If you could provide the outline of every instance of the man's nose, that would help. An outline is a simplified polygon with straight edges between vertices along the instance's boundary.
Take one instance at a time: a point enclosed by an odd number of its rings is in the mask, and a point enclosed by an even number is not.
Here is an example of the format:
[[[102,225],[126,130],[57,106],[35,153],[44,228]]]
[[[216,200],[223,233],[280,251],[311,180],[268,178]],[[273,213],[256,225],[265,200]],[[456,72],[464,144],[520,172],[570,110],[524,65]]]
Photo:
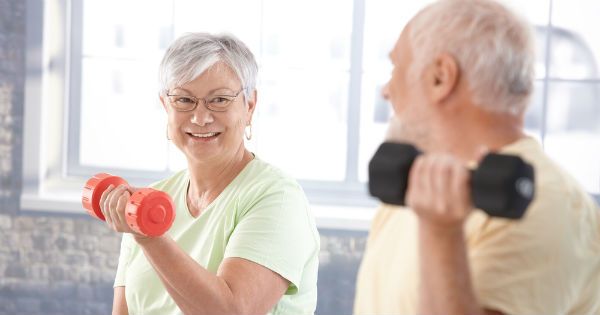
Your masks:
[[[389,101],[389,96],[390,98],[389,91],[389,87],[390,83],[389,82],[385,84],[382,89],[381,92],[382,97],[387,101]]]

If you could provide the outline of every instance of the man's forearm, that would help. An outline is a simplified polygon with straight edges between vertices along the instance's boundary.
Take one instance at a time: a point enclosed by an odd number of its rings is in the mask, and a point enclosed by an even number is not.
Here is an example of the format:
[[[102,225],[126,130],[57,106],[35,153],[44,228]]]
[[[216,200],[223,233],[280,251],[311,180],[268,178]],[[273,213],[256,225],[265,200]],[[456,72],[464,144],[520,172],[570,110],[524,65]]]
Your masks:
[[[446,314],[475,315],[484,313],[477,301],[472,287],[465,243],[462,228],[447,229],[420,222],[419,227],[419,247],[420,263],[419,314],[423,315]]]

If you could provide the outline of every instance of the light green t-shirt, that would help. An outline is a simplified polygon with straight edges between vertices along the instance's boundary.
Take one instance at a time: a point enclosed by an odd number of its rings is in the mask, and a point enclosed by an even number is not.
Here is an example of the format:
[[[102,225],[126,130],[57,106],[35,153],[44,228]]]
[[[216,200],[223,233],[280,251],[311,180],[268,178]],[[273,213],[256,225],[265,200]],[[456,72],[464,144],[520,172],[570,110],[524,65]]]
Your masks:
[[[173,199],[176,210],[176,218],[168,233],[182,249],[207,270],[215,274],[225,257],[239,257],[255,262],[279,274],[291,283],[286,293],[272,309],[269,314],[313,314],[316,309],[319,236],[304,193],[296,181],[260,159],[254,158],[208,207],[196,219],[190,215],[185,199],[189,178],[188,170],[184,170],[165,180],[156,183],[151,187],[167,192]],[[127,304],[130,315],[173,315],[182,313],[168,293],[143,253],[130,234],[124,234],[114,287],[125,286]]]

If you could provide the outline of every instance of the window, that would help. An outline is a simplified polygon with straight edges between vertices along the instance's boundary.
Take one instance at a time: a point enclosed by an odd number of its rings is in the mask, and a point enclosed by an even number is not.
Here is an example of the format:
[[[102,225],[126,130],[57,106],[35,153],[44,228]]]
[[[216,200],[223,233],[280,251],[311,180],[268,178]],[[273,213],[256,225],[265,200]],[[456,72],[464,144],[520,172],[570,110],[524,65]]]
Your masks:
[[[556,0],[533,0],[529,1],[505,0],[503,2],[524,16],[534,25],[537,55],[535,91],[526,116],[526,131],[541,141],[546,152],[582,183],[586,190],[596,195],[600,192],[600,38],[593,33],[600,25],[597,17],[600,10],[600,2]],[[383,137],[390,112],[389,106],[380,95],[381,87],[385,84],[391,70],[387,56],[398,36],[397,32],[419,9],[433,1],[393,2],[378,0],[366,0],[364,59],[362,89],[359,160],[360,180],[367,180],[367,163]]]
[[[546,80],[547,87],[546,120],[544,143],[546,151],[580,180],[587,190],[597,195],[600,191],[600,39],[594,31],[600,26],[598,15],[600,11],[600,2],[580,0],[573,1],[561,0],[554,0],[552,12],[548,49],[548,76]]]
[[[346,142],[348,126],[348,94],[350,82],[353,2],[344,1],[319,1],[287,2],[271,0],[251,1],[196,1],[176,0],[156,2],[149,5],[147,1],[99,1],[85,0],[72,6],[73,14],[82,16],[81,36],[72,47],[72,77],[79,80],[72,80],[71,117],[70,121],[68,173],[82,176],[110,168],[121,174],[133,171],[150,173],[157,178],[186,166],[183,156],[165,139],[166,117],[157,97],[157,68],[164,51],[174,38],[187,31],[231,32],[248,44],[259,62],[259,101],[253,130],[255,139],[248,144],[262,158],[281,167],[305,183],[307,188],[320,186],[313,193],[329,183],[346,183],[348,147],[356,144]],[[145,7],[144,15],[130,16],[139,7]],[[331,12],[336,11],[336,23],[331,24]]]
[[[186,166],[184,158],[166,139],[166,116],[158,100],[157,69],[164,50],[174,38],[188,31],[231,32],[246,42],[259,62],[259,100],[254,123],[254,138],[248,144],[258,155],[298,178],[313,203],[372,207],[376,203],[366,194],[367,163],[383,137],[391,108],[380,96],[381,88],[389,78],[391,66],[387,56],[405,23],[421,8],[432,1],[334,0],[330,1],[234,0],[174,0],[154,1],[132,0],[30,0],[32,6],[28,13],[28,62],[23,207],[81,210],[77,201],[81,184],[92,174],[106,170],[121,175],[134,185],[145,185]],[[503,1],[521,12],[536,26],[537,64],[536,91],[526,118],[526,130],[540,140],[549,154],[578,178],[590,193],[600,194],[600,39],[592,34],[600,25],[595,13],[600,12],[600,3],[586,1],[548,0],[516,1]],[[46,201],[60,195],[54,204]]]

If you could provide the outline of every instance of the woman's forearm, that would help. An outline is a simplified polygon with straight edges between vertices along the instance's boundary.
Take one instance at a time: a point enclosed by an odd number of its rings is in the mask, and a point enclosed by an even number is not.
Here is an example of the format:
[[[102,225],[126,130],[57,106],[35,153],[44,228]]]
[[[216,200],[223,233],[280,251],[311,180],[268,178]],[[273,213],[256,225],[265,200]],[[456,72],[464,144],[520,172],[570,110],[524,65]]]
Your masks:
[[[123,286],[119,286],[114,288],[113,307],[112,311],[112,315],[128,315],[128,310],[126,302],[125,291],[125,287]]]
[[[153,266],[170,295],[181,310],[186,314],[237,314],[241,313],[230,289],[224,280],[208,271],[190,257],[171,239],[167,236],[144,239],[138,242],[151,265]]]

